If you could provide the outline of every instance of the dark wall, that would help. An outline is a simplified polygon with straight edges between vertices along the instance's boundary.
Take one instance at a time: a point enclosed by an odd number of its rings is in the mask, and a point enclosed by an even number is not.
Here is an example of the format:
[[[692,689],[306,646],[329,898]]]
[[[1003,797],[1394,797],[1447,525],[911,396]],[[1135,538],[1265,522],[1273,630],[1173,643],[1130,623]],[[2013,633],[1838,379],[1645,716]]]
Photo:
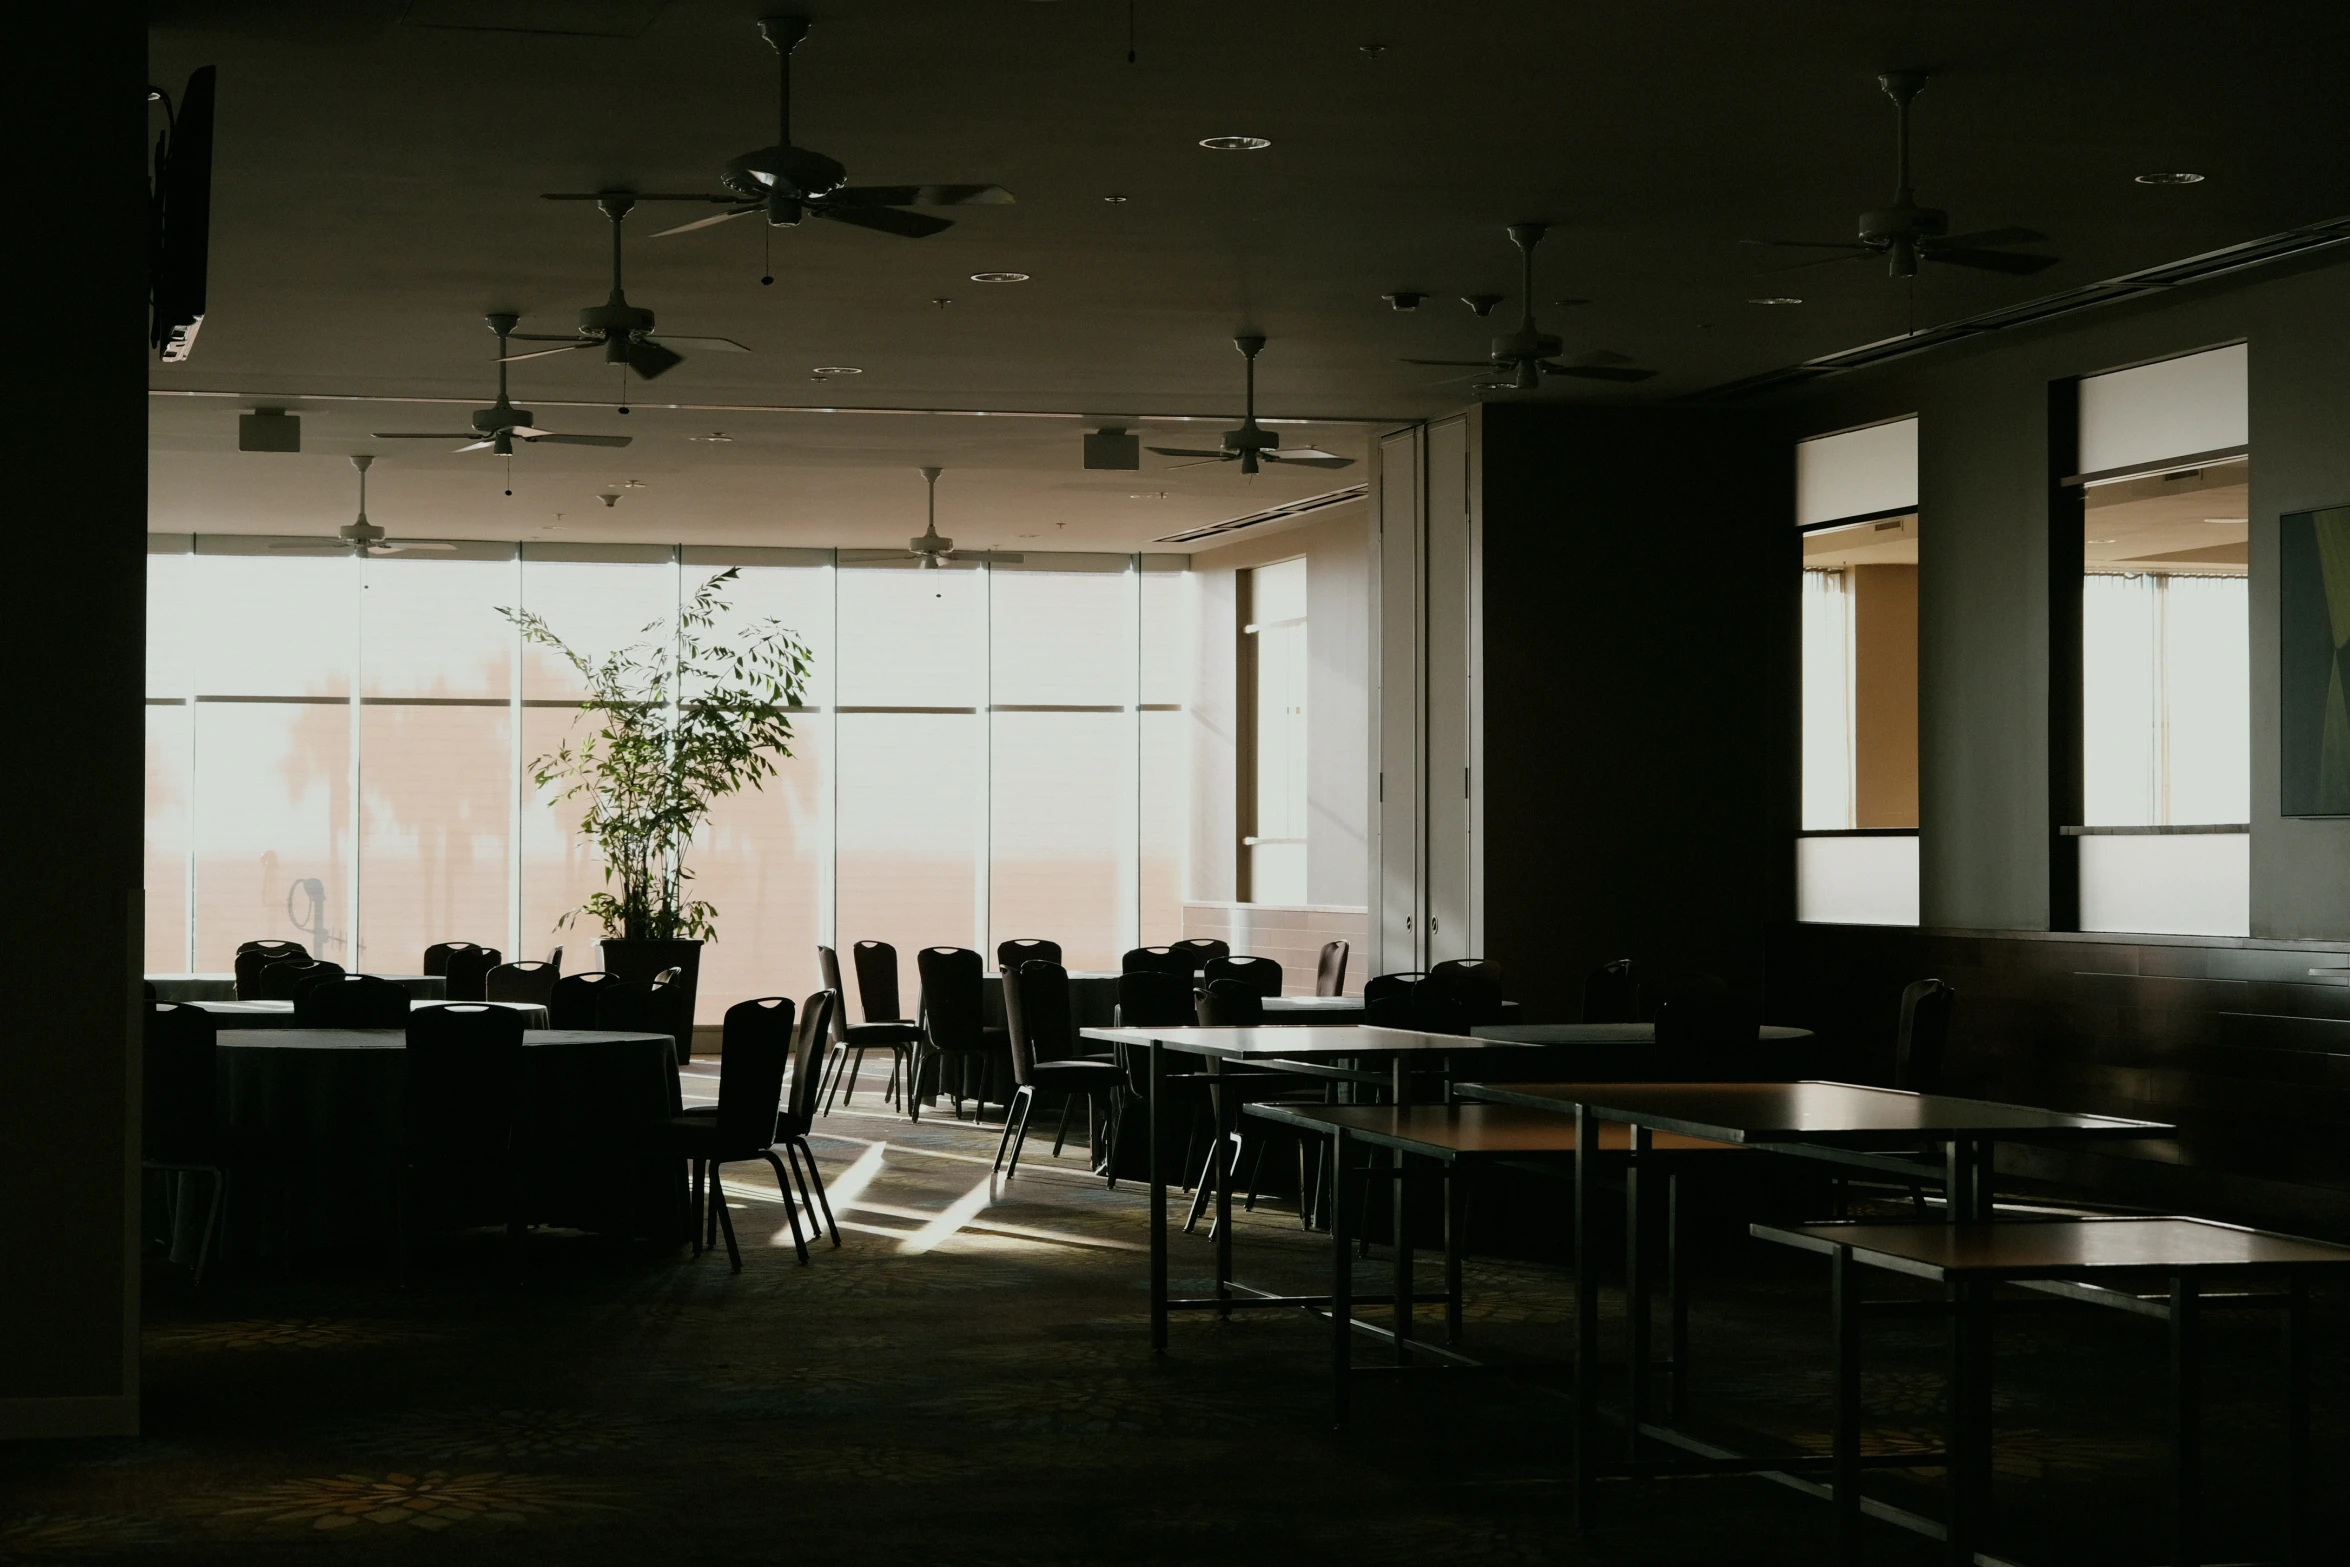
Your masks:
[[[43,224],[20,253],[24,287],[57,345],[37,373],[9,377],[5,418],[10,492],[7,569],[0,573],[0,682],[9,693],[16,734],[5,769],[9,895],[0,901],[0,950],[9,954],[9,1026],[0,1038],[0,1436],[136,1431],[135,1258],[128,1221],[137,1165],[131,1137],[142,861],[145,442],[145,91],[143,14],[135,7],[22,12],[11,39],[19,59],[38,62],[38,113],[17,115],[15,153],[23,167],[74,171],[72,221]]]
[[[2248,342],[2251,380],[2252,935],[2291,939],[2350,939],[2350,820],[2286,820],[2277,813],[2277,519],[2281,513],[2350,501],[2350,263],[2338,261],[2199,284],[2144,303],[2109,307],[1831,380],[1780,404],[1787,440],[1913,413],[1920,417],[1921,857],[1923,920],[1928,927],[2048,929],[2052,815],[2049,790],[2050,515],[2048,405],[2053,382],[2237,341]]]
[[[1581,976],[1596,964],[1627,955],[1652,977],[1686,969],[1719,974],[1754,994],[1761,983],[1763,927],[1784,906],[1787,853],[1773,826],[1792,808],[1793,595],[1792,454],[1770,420],[1750,413],[1486,404],[1476,432],[1483,557],[1485,916],[1488,955],[1506,964],[1512,990],[1536,1018],[1578,1017]]]

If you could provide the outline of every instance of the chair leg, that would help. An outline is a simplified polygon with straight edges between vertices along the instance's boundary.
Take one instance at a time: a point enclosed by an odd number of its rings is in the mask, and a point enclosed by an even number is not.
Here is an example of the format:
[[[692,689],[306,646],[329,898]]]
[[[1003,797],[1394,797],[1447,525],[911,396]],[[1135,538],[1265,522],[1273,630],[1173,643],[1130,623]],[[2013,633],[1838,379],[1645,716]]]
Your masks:
[[[706,1224],[705,1249],[714,1249],[718,1243],[718,1227],[725,1210],[718,1182],[718,1163],[711,1160],[707,1166],[707,1184],[703,1217]]]
[[[911,1122],[919,1123],[922,1074],[925,1063],[924,1058],[925,1052],[917,1045],[912,1052],[912,1064],[909,1071],[905,1095],[905,1107]]]
[[[1051,1156],[1057,1158],[1061,1156],[1073,1111],[1077,1102],[1077,1095],[1065,1093],[1063,1106],[1057,1129]]]
[[[1005,1174],[1007,1183],[1016,1173],[1018,1160],[1023,1146],[1034,1102],[1033,1089],[1022,1087],[1015,1091],[1016,1106],[1008,1105],[1006,1109],[1007,1130],[1017,1114],[1017,1128],[1012,1134],[1010,1161]]]
[[[222,1209],[225,1205],[226,1169],[213,1169],[208,1172],[212,1180],[193,1278],[194,1287],[201,1287],[218,1231]]]
[[[800,1263],[805,1266],[810,1259],[799,1216],[799,1199],[794,1190],[784,1162],[771,1145],[763,1155],[775,1171],[793,1237],[795,1250]]]
[[[893,1107],[899,1106],[902,1070],[905,1063],[905,1054],[902,1048],[892,1048],[890,1076],[885,1087],[885,1102]]]
[[[831,1114],[839,1086],[839,1076],[846,1052],[841,1046],[835,1045],[829,1050],[825,1065],[820,1113],[826,1115]]]
[[[812,1188],[825,1225],[829,1231],[833,1248],[838,1249],[841,1244],[840,1234],[812,1148],[803,1137],[786,1146],[788,1152],[797,1151],[792,1155],[796,1166],[804,1157],[805,1165],[804,1182]]]
[[[861,1048],[853,1051],[853,1063],[848,1070],[846,1087],[840,1101],[845,1105],[853,1100],[853,1094],[862,1070],[866,1050]]]
[[[703,1252],[703,1221],[705,1214],[703,1203],[703,1184],[704,1174],[703,1161],[697,1157],[689,1159],[689,1187],[687,1225],[692,1254],[697,1257]]]
[[[1243,1210],[1252,1212],[1257,1198],[1262,1166],[1270,1140],[1260,1132],[1257,1138],[1253,1156],[1251,1160]]]
[[[1100,1173],[1104,1174],[1108,1189],[1114,1190],[1116,1185],[1118,1148],[1124,1105],[1123,1087],[1113,1087],[1100,1111],[1100,1146],[1091,1148]]]
[[[711,1160],[709,1170],[709,1194],[716,1227],[722,1231],[732,1271],[739,1273],[742,1269],[738,1245],[722,1186],[719,1161]]]
[[[1212,1141],[1194,1192],[1194,1198],[1183,1228],[1185,1234],[1192,1233],[1213,1192],[1221,1189],[1232,1165],[1229,1146],[1219,1137]]]
[[[992,1168],[992,1173],[1000,1173],[1014,1133],[1015,1114],[1008,1112],[1001,1135]],[[1033,1090],[1024,1085],[1015,1091],[1015,1106],[1024,1106]]]

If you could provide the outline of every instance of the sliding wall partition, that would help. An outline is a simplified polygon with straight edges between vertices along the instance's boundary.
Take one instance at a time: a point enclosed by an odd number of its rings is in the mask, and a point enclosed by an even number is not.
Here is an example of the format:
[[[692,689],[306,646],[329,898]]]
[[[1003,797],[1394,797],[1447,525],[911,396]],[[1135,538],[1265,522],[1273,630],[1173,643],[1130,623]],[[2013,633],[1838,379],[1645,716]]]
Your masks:
[[[770,617],[795,631],[813,653],[813,674],[778,776],[719,805],[688,855],[695,893],[719,910],[700,988],[706,1022],[742,996],[813,989],[815,944],[882,938],[901,949],[909,997],[915,948],[1044,935],[1062,942],[1073,968],[1112,967],[1125,947],[1178,933],[1189,817],[1190,635],[1183,557],[1032,554],[1023,562],[931,570],[826,551],[462,544],[446,552],[368,559],[280,551],[284,539],[158,538],[150,553],[146,967],[150,972],[223,971],[243,939],[288,937],[353,970],[411,972],[432,940],[477,939],[532,958],[561,942],[569,969],[592,966],[594,932],[557,923],[601,885],[601,865],[575,831],[578,811],[537,789],[529,765],[574,730],[580,681],[560,657],[523,644],[499,608],[527,607],[588,656],[672,634],[677,605],[717,571],[735,568],[729,624]]]

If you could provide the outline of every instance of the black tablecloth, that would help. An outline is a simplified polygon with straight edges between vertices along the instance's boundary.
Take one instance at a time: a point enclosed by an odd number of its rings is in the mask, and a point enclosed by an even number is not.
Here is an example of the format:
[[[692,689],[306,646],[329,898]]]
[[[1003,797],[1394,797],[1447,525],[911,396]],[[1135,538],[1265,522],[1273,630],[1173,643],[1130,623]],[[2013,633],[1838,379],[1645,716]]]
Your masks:
[[[290,1029],[297,1026],[292,1001],[244,1001],[207,999],[188,1003],[213,1015],[222,1030]],[[541,1004],[522,1002],[491,1002],[484,1004],[503,1007],[523,1013],[525,1030],[545,1030],[550,1022],[548,1009]],[[413,1005],[435,1005],[439,1002],[420,1002]]]
[[[270,1194],[233,1205],[224,1245],[246,1252],[265,1246],[279,1200],[296,1244],[390,1246],[397,1218],[406,1082],[405,1036],[400,1030],[222,1030],[219,1057],[220,1108],[230,1139],[266,1171]],[[535,1222],[627,1233],[657,1233],[674,1220],[675,1162],[646,1152],[648,1129],[682,1108],[674,1046],[668,1035],[599,1030],[529,1030],[524,1034],[522,1132]],[[424,1223],[494,1223],[504,1219],[498,1192],[437,1182]]]
[[[235,975],[215,973],[199,974],[145,974],[145,982],[154,989],[156,1001],[167,1002],[232,1001],[236,999]],[[379,975],[401,986],[416,1003],[446,1000],[446,979],[441,976],[411,975]]]

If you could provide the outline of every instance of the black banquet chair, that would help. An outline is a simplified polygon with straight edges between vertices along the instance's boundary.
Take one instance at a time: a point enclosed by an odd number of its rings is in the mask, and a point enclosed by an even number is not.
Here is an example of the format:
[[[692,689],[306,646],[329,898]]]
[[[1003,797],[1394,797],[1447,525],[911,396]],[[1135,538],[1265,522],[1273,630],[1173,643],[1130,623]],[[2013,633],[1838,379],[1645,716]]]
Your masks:
[[[732,1270],[742,1271],[740,1252],[723,1191],[721,1172],[724,1163],[763,1160],[774,1169],[800,1262],[810,1260],[799,1216],[800,1202],[785,1163],[776,1148],[783,1090],[795,1043],[795,1007],[788,997],[765,997],[735,1004],[723,1018],[720,1084],[715,1114],[682,1115],[664,1124],[666,1150],[690,1160],[694,1231],[696,1253],[723,1234]],[[810,1039],[820,1036],[827,1026],[823,991],[799,1018]]]
[[[1077,1058],[1067,972],[1059,963],[1036,959],[1004,977],[1007,1027],[1015,1088],[994,1162],[1007,1181],[1014,1177],[1038,1090],[1064,1095],[1063,1113],[1052,1151],[1057,1158],[1064,1144],[1071,1110],[1081,1095],[1089,1105],[1089,1152],[1096,1164],[1115,1170],[1114,1142],[1124,1078],[1121,1068],[1113,1061]]]
[[[1282,966],[1276,960],[1265,957],[1224,955],[1210,958],[1201,969],[1202,984],[1211,984],[1220,980],[1233,980],[1253,987],[1259,996],[1269,998],[1281,995],[1284,981]]]
[[[258,978],[262,970],[272,964],[284,961],[309,961],[311,956],[300,942],[270,940],[245,942],[237,948],[233,961],[236,1000],[261,999]]]
[[[1196,974],[1212,959],[1231,956],[1230,944],[1216,938],[1187,938],[1171,944],[1171,950],[1182,955],[1188,965],[1187,971]]]
[[[485,947],[469,947],[449,952],[443,974],[446,999],[453,1001],[481,1001],[486,999],[486,976],[501,964],[502,956],[498,949]]]
[[[595,1029],[669,1035],[678,1061],[686,1060],[691,1020],[683,1015],[683,991],[674,984],[620,981],[602,986],[597,992]]]
[[[1319,997],[1334,997],[1343,995],[1350,947],[1345,939],[1334,939],[1322,945],[1317,964],[1315,995]]]
[[[324,961],[283,960],[265,965],[256,976],[255,999],[285,1001],[294,1001],[304,987],[323,980],[341,978],[346,971],[339,965]]]
[[[967,1087],[976,1123],[980,1117],[987,1088],[987,1067],[1005,1047],[1006,1031],[984,1025],[983,961],[977,950],[941,946],[922,948],[916,956],[922,986],[922,1036],[915,1050],[907,1090],[909,1118],[918,1121],[926,1071],[935,1063],[943,1086],[949,1083],[948,1072],[963,1073],[960,1083],[946,1089],[958,1117]]]
[[[1171,946],[1149,946],[1128,950],[1121,958],[1120,974],[1152,972],[1176,975],[1188,981],[1194,972],[1191,956]]]
[[[851,1098],[868,1050],[887,1050],[892,1056],[892,1071],[885,1093],[885,1102],[896,1102],[902,1083],[908,1079],[909,1058],[921,1039],[920,1026],[912,1021],[888,1019],[848,1023],[845,1005],[835,1005],[830,1014],[828,1053],[819,1075],[823,1078],[822,1113],[830,1114],[836,1096]],[[876,993],[874,985],[865,982],[865,965],[872,960],[887,966],[889,1008],[895,1011],[897,958],[894,950],[881,943],[866,943],[886,956],[870,960],[859,951],[861,994],[870,1000]],[[825,988],[837,996],[845,995],[837,953],[831,947],[818,945],[819,964]]]
[[[597,1013],[601,995],[608,988],[625,982],[607,971],[590,970],[560,977],[549,989],[550,1028],[561,1030],[582,1030],[597,1027]]]
[[[996,965],[1001,974],[1008,976],[1017,972],[1027,961],[1041,960],[1061,965],[1065,958],[1060,943],[1044,938],[1016,938],[999,942],[996,949]]]
[[[493,965],[497,960],[496,949],[465,941],[446,941],[431,944],[424,951],[419,972],[428,976],[444,976],[448,973],[451,960],[458,954],[491,953]]]
[[[560,979],[560,969],[555,963],[532,960],[518,960],[494,966],[484,975],[482,1000],[494,1002],[531,1003],[551,1007],[553,990]]]
[[[146,1010],[143,1044],[142,1168],[168,1176],[166,1209],[174,1227],[191,1176],[209,1182],[193,1278],[201,1286],[216,1240],[227,1193],[230,1163],[218,1117],[217,1022],[213,1015],[194,1005],[152,1004]]]
[[[1894,1087],[1927,1094],[1942,1092],[1948,1032],[1955,1000],[1955,990],[1939,978],[1925,978],[1913,982],[1902,992],[1894,1067]]]
[[[404,1147],[401,1174],[398,1237],[401,1276],[406,1278],[415,1232],[427,1214],[452,1210],[463,1220],[494,1210],[506,1223],[508,1262],[519,1278],[528,1213],[526,1170],[519,1134],[522,1085],[523,1026],[519,1012],[482,1003],[452,1003],[412,1009],[407,1018]]]
[[[1609,1023],[1631,1023],[1639,1021],[1639,988],[1632,959],[1618,958],[1593,969],[1584,979],[1582,1021],[1588,1024]]]
[[[337,1029],[382,1029],[405,1028],[412,999],[403,987],[380,976],[347,974],[322,978],[304,985],[294,997],[293,1016],[298,1027]]]

